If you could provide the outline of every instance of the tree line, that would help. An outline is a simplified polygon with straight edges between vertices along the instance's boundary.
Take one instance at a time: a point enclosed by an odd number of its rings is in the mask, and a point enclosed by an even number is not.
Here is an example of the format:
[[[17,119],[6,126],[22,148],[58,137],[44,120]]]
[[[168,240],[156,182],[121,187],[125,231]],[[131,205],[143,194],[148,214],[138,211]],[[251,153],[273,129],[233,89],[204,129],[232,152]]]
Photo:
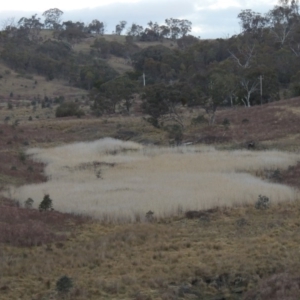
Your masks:
[[[146,86],[140,89],[140,94],[143,99],[143,111],[149,115],[148,121],[158,128],[165,120],[170,118],[178,124],[183,125],[176,110],[180,105],[193,106],[201,106],[206,110],[210,124],[214,123],[215,113],[218,107],[223,106],[243,105],[248,107],[300,95],[300,24],[299,5],[298,1],[281,0],[265,15],[249,10],[242,10],[237,17],[241,26],[241,33],[227,39],[201,40],[186,35],[177,40],[177,49],[171,49],[161,45],[152,46],[134,53],[132,57],[134,72],[127,75],[138,80],[140,88],[146,81]],[[106,109],[101,104],[105,93],[94,93],[101,91],[97,86],[91,93],[97,108]]]
[[[89,90],[95,112],[99,114],[116,112],[116,108],[119,104],[123,106],[125,111],[129,111],[138,94],[143,103],[142,108],[148,119],[154,126],[159,127],[167,120],[171,120],[182,127],[182,122],[177,111],[179,106],[202,106],[207,113],[209,122],[213,124],[216,110],[221,106],[243,105],[248,107],[300,95],[300,62],[300,25],[299,4],[297,0],[279,0],[278,4],[264,15],[248,9],[242,11],[237,15],[241,28],[241,33],[226,39],[202,40],[190,35],[193,24],[189,21],[170,18],[162,25],[149,21],[147,29],[135,24],[128,28],[124,43],[105,40],[105,24],[95,19],[87,26],[79,22],[61,22],[62,11],[55,9],[50,9],[43,14],[45,21],[42,27],[39,19],[35,15],[30,19],[21,19],[16,27],[7,25],[1,33],[2,48],[1,57],[7,64],[16,69],[37,72],[50,78],[63,77],[71,84]],[[112,55],[126,58],[133,67],[133,71],[120,75],[107,64],[107,59]],[[75,53],[72,47],[73,43],[81,42],[87,35],[98,33],[91,47],[89,54]],[[45,41],[40,41],[37,33],[43,26],[53,31],[53,38]],[[128,23],[121,20],[115,29],[115,35],[122,35]],[[137,42],[152,41],[160,42],[146,48],[140,48]],[[163,39],[170,39],[174,45],[166,48]]]
[[[2,23],[3,31],[9,32],[11,35],[19,33],[25,34],[30,40],[35,40],[39,38],[40,31],[43,29],[49,29],[54,31],[53,36],[59,39],[66,40],[71,43],[75,43],[78,42],[88,34],[93,34],[104,35],[106,31],[106,26],[105,22],[95,19],[88,24],[77,21],[78,22],[68,21],[62,22],[63,11],[57,8],[52,8],[43,12],[44,24],[42,21],[36,14],[29,18],[23,17],[16,23],[13,17],[6,20]],[[136,23],[134,23],[127,28],[127,35],[132,37],[136,40],[149,41],[157,41],[166,38],[177,39],[187,35],[192,30],[192,23],[187,20],[170,18],[165,20],[165,24],[160,25],[156,22],[149,21],[146,28]],[[112,34],[121,35],[124,31],[127,25],[127,22],[123,20],[116,25]]]

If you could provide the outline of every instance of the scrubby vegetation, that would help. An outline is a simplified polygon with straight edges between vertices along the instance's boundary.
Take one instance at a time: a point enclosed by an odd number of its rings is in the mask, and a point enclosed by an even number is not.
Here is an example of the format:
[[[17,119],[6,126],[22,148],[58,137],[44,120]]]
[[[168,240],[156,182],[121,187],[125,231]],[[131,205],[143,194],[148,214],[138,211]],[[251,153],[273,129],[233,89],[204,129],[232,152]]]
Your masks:
[[[56,114],[55,112],[56,117],[62,117],[75,116],[80,117],[84,115],[84,111],[80,109],[78,104],[71,102],[67,102],[59,105],[56,109]]]
[[[12,300],[23,299],[102,299],[167,300],[202,299],[206,300],[299,299],[299,243],[300,181],[299,98],[285,99],[299,95],[299,63],[298,58],[299,12],[298,1],[282,1],[265,15],[243,9],[238,17],[243,33],[226,39],[204,40],[189,35],[193,26],[188,20],[166,19],[164,25],[149,21],[147,28],[120,20],[113,34],[106,34],[103,20],[94,20],[89,24],[70,21],[62,23],[60,19],[63,12],[58,9],[50,9],[43,14],[44,22],[37,15],[6,24],[0,35],[0,298]],[[264,88],[260,94],[261,79]]]

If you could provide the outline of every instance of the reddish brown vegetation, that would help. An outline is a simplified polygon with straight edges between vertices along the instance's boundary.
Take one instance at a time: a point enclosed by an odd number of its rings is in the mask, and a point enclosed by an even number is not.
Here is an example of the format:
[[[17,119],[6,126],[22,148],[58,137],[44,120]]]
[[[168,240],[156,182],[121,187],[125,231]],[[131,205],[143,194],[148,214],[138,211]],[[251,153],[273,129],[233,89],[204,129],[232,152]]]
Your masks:
[[[282,183],[300,188],[300,164],[299,162],[296,166],[292,166],[288,168],[289,169],[283,172],[282,173]]]
[[[208,126],[202,129],[200,133],[198,129],[195,129],[197,135],[196,139],[200,142],[211,143],[237,142],[242,143],[249,141],[263,141],[279,139],[292,134],[299,134],[299,121],[300,115],[293,112],[293,108],[296,108],[300,106],[300,101],[299,97],[294,99],[276,102],[264,105],[263,107],[259,106],[255,106],[250,108],[240,107],[229,109],[220,110],[217,114],[216,122],[216,126]],[[230,122],[230,126],[222,126],[223,122],[226,118]]]
[[[20,208],[17,203],[1,197],[0,206],[0,243],[6,243],[15,246],[36,246],[52,242],[65,240],[68,236],[69,233],[79,225],[87,221],[87,218],[80,216],[76,216],[69,214],[65,214],[54,211],[46,212],[41,212],[32,209]]]
[[[283,273],[279,274],[276,274],[264,280],[259,284],[257,288],[245,294],[244,300],[262,299],[265,300],[299,300],[300,290],[300,278],[287,273]]]
[[[7,178],[13,178],[18,181],[15,183],[36,183],[45,181],[46,179],[43,173],[44,166],[42,163],[34,162],[24,155],[24,149],[31,146],[32,147],[37,144],[49,143],[53,141],[59,142],[68,142],[76,140],[75,135],[60,132],[56,130],[52,130],[48,128],[38,128],[31,125],[23,125],[15,126],[3,124],[0,124],[0,175],[2,174]],[[6,182],[4,177],[4,184],[10,183],[12,182]],[[0,185],[1,183],[1,177],[0,179]]]

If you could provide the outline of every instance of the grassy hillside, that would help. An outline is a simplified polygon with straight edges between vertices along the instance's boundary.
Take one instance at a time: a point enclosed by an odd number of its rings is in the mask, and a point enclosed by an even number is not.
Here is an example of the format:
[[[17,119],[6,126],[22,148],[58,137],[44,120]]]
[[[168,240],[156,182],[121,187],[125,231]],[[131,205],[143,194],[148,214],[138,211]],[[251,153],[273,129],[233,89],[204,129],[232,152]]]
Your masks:
[[[154,299],[252,299],[256,293],[264,293],[264,299],[282,299],[282,292],[296,300],[299,294],[297,279],[299,267],[297,256],[299,241],[298,233],[300,204],[299,200],[275,203],[271,198],[271,206],[267,209],[256,209],[253,203],[230,207],[216,208],[187,214],[183,212],[176,217],[156,218],[147,217],[148,221],[135,224],[112,222],[107,218],[101,222],[84,217],[56,212],[40,212],[34,209],[19,208],[13,201],[1,196],[0,237],[1,273],[0,286],[2,299],[78,299]],[[9,109],[5,104],[0,111],[1,157],[1,190],[7,190],[7,184],[37,183],[45,180],[42,171],[44,167],[43,162],[34,162],[23,153],[27,148],[55,146],[70,142],[92,140],[108,136],[139,142],[165,145],[169,143],[169,137],[166,131],[153,128],[138,115],[95,118],[88,113],[88,106],[82,105],[88,114],[80,119],[74,118],[54,119],[55,107],[42,109],[38,104],[34,115],[33,108],[20,105]],[[191,119],[203,114],[202,110],[182,110],[186,126],[183,141],[188,142],[202,142],[213,143],[219,149],[245,149],[249,139],[255,141],[258,149],[280,149],[292,151],[298,156],[300,143],[297,128],[299,121],[298,110],[300,99],[294,99],[257,107],[218,111],[214,127],[203,123],[190,125]],[[299,165],[271,171],[264,167],[254,174],[266,180],[288,184],[295,187],[299,186]],[[56,289],[56,282],[65,274],[73,280],[73,288],[63,297]],[[274,294],[265,289],[266,282],[274,282]],[[59,199],[53,198],[54,209]],[[3,122],[8,113],[12,118]],[[36,197],[35,204],[43,200]],[[242,190],[238,196],[244,197]],[[225,117],[229,122],[224,125]],[[32,121],[27,120],[32,115]]]
[[[87,91],[70,86],[69,86],[67,82],[62,80],[53,80],[49,81],[43,76],[32,74],[24,74],[18,73],[12,70],[3,64],[0,63],[0,73],[1,77],[0,82],[0,97],[1,105],[6,102],[13,100],[36,100],[38,99],[43,100],[45,96],[53,99],[57,97],[62,96],[69,100],[81,99],[82,97],[87,95]]]
[[[243,107],[221,108],[217,110],[215,124],[209,127],[204,108],[180,106],[178,112],[185,127],[181,132],[167,123],[160,128],[155,128],[145,120],[140,108],[141,102],[137,96],[129,113],[94,117],[86,90],[73,87],[65,80],[48,80],[44,77],[27,73],[21,74],[0,63],[0,181],[0,299],[108,299],[163,300],[197,299],[212,300],[248,300],[260,297],[265,300],[299,300],[299,254],[300,170],[300,98],[295,98],[247,108]],[[58,103],[44,101],[48,98],[54,99],[60,96],[77,103],[86,114],[81,117],[54,118]],[[99,150],[94,143],[68,145],[73,143],[94,141],[106,137],[111,137],[126,141],[140,143],[142,150],[114,149]],[[110,55],[107,61],[119,74],[133,69],[125,58]],[[76,54],[88,53],[95,38],[91,36],[72,46]],[[64,293],[57,290],[56,283],[64,274],[72,279],[73,287]],[[47,192],[52,199],[54,211],[39,212],[37,208]],[[142,49],[152,45],[162,44],[171,49],[176,48],[169,39],[162,42],[136,42],[137,46]],[[105,40],[125,43],[124,36],[106,35]],[[257,200],[269,198],[270,206],[257,206]],[[30,196],[34,201],[33,209],[24,207],[24,203]],[[183,145],[179,148],[167,148],[176,144],[178,134]],[[51,37],[51,31],[42,31],[43,40]],[[193,206],[200,198],[204,205]],[[27,184],[34,184],[36,190],[28,188]],[[109,212],[112,206],[115,211],[112,218]],[[120,210],[131,218],[121,217]],[[80,188],[85,182],[87,189]],[[133,211],[140,207],[138,214]],[[255,146],[248,149],[250,143]]]

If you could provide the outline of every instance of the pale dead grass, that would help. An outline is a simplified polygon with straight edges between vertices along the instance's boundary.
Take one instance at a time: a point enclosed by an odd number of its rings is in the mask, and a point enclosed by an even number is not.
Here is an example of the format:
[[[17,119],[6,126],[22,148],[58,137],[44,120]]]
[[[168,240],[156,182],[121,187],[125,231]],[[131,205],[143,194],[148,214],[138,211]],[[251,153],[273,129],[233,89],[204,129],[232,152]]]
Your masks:
[[[63,212],[82,213],[98,218],[123,221],[134,220],[137,216],[142,217],[150,210],[154,211],[156,217],[162,217],[181,213],[186,210],[207,209],[218,206],[229,206],[254,203],[260,194],[269,197],[273,203],[280,201],[295,200],[299,194],[292,188],[282,185],[264,181],[250,174],[266,169],[283,169],[296,164],[299,159],[299,155],[275,151],[218,151],[211,147],[185,147],[171,148],[143,147],[137,143],[127,142],[107,138],[94,142],[73,144],[47,149],[30,149],[27,153],[35,160],[42,162],[47,165],[45,171],[49,181],[45,183],[25,186],[16,189],[11,187],[10,195],[22,203],[29,197],[35,200],[36,207],[43,198],[44,194],[49,194],[53,200],[55,209]]]
[[[59,80],[54,79],[50,81],[45,79],[43,76],[27,74],[23,76],[5,66],[4,64],[0,64],[0,74],[4,77],[0,81],[0,95],[1,99],[8,101],[13,100],[27,100],[31,100],[34,98],[38,98],[43,100],[45,96],[52,98],[63,95],[67,100],[73,100],[87,95],[87,91],[77,88],[69,86],[68,85],[67,81]],[[13,93],[13,97],[9,97],[11,92]]]
[[[118,72],[121,74],[125,73],[126,72],[132,71],[134,70],[132,66],[129,64],[128,64],[126,59],[120,57],[110,56],[112,57],[107,60],[108,64]]]

